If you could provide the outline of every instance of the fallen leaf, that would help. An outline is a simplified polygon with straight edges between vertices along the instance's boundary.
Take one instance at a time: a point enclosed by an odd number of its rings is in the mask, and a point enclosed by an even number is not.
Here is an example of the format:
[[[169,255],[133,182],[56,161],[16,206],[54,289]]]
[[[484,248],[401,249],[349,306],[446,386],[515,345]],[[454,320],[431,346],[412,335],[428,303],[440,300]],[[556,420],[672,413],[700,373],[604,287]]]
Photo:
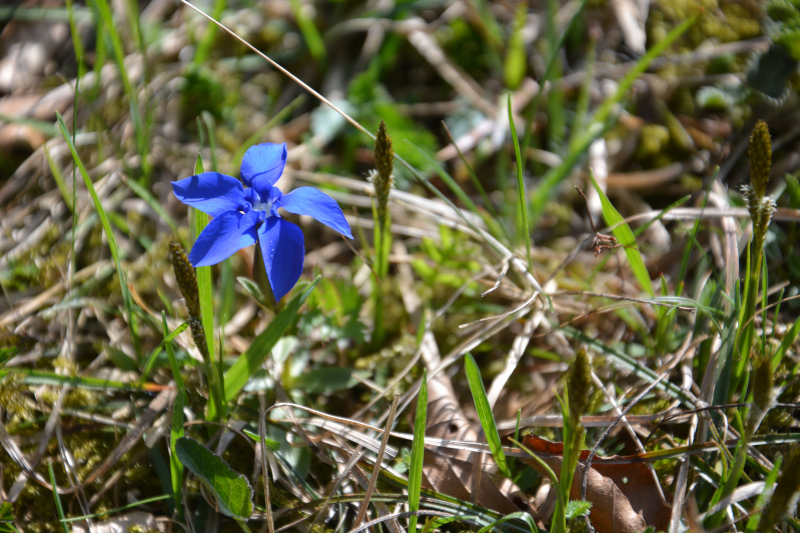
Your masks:
[[[603,457],[595,455],[588,473],[586,500],[593,504],[589,517],[592,524],[599,533],[630,533],[641,532],[648,526],[653,526],[658,530],[666,530],[669,523],[671,509],[663,499],[663,495],[645,464],[637,460],[636,456],[622,457],[617,456]],[[537,454],[557,475],[560,471],[563,451],[563,443],[552,442],[533,435],[526,435],[522,444],[531,451]],[[580,499],[581,485],[585,469],[584,463],[590,452],[582,451],[570,493],[570,499]],[[525,462],[539,472],[544,471],[534,459],[526,459]],[[619,463],[619,459],[629,459],[631,462]]]
[[[490,455],[443,447],[426,448],[424,456],[423,486],[465,501],[472,501],[486,508],[507,514],[524,510],[536,517],[527,498],[513,482],[500,476]],[[475,426],[465,415],[456,397],[450,380],[443,372],[428,382],[428,408],[426,436],[456,441],[479,442],[478,433]],[[432,366],[429,357],[438,360],[438,348],[431,336],[423,345],[423,350],[434,353],[425,353],[427,363]]]

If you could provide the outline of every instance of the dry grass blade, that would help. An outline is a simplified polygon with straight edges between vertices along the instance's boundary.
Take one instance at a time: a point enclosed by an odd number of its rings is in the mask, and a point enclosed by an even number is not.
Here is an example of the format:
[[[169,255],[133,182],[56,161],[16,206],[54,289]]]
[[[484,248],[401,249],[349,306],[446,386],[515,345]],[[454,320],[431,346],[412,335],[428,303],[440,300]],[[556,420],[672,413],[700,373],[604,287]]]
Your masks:
[[[381,465],[391,431],[390,431],[393,424],[398,401],[398,397],[394,396],[386,424],[387,429],[384,432],[380,447],[377,456],[374,469],[371,478],[358,514],[354,522],[354,527],[357,528],[365,518],[368,508],[370,499],[376,485]]]

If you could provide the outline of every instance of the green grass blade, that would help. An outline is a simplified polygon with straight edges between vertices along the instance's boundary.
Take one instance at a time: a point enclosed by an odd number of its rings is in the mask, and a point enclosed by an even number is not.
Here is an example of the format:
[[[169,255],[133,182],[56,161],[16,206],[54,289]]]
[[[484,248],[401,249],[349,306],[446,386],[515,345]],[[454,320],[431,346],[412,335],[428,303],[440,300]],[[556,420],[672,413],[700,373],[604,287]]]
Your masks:
[[[66,525],[66,518],[61,500],[57,490],[57,484],[52,462],[48,462],[48,470],[51,484],[53,487],[53,496],[57,514],[63,531],[65,533],[69,533],[69,530]]]
[[[44,154],[52,175],[62,196],[70,212],[74,214],[74,205],[71,192],[68,188],[62,172],[52,159],[46,143],[43,146]],[[0,115],[0,121],[2,118]]]
[[[175,356],[166,319],[166,315],[162,311],[162,331],[164,335],[164,345],[167,353],[177,392],[173,407],[170,435],[170,452],[169,456],[170,462],[171,485],[174,511],[178,521],[182,520],[183,514],[182,497],[183,475],[183,465],[177,457],[175,446],[176,441],[184,436],[184,416],[183,409],[186,402],[186,394],[183,380],[180,371],[180,367]]]
[[[251,375],[259,368],[270,352],[294,319],[300,307],[315,288],[320,279],[319,275],[314,281],[299,294],[294,297],[275,317],[267,328],[255,338],[247,351],[240,355],[236,362],[224,375],[224,400],[231,401],[244,386]]]
[[[410,141],[406,140],[404,141],[418,151],[421,156],[426,159],[433,169],[456,197],[458,198],[467,209],[476,214],[480,215],[480,211],[472,200],[454,179],[442,168],[441,164],[419,147]]]
[[[655,293],[650,278],[639,251],[635,246],[637,245],[632,231],[621,215],[613,206],[605,194],[595,180],[593,173],[590,173],[591,180],[600,197],[604,218],[608,226],[614,227],[613,233],[619,243],[625,245],[624,250],[628,258],[632,271],[642,287],[651,297],[655,297]]]
[[[585,129],[585,133],[577,138],[575,142],[571,145],[561,164],[550,171],[545,176],[533,196],[532,217],[533,222],[542,214],[544,207],[550,200],[556,188],[569,174],[592,143],[607,129],[609,120],[612,112],[641,74],[647,70],[653,61],[697,21],[697,14],[676,27],[667,34],[664,39],[656,43],[633,67],[620,82],[614,95],[605,100],[598,109],[589,125]]]
[[[148,161],[149,141],[142,114],[138,105],[137,89],[132,84],[125,65],[125,52],[120,34],[113,18],[110,6],[107,0],[93,0],[92,4],[96,10],[111,41],[113,55],[116,63],[125,92],[128,98],[136,143],[137,152],[141,159],[142,172],[144,176],[149,176],[149,165]]]
[[[491,531],[495,531],[499,525],[512,520],[519,520],[523,522],[528,526],[531,533],[537,533],[538,529],[535,524],[534,520],[530,513],[526,512],[517,512],[515,513],[511,513],[480,529],[477,533],[487,533]]]
[[[326,63],[327,57],[325,46],[322,38],[312,19],[308,17],[304,8],[304,4],[299,0],[291,0],[292,11],[302,34],[309,51],[314,60],[322,65]]]
[[[178,225],[174,218],[165,210],[163,206],[148,189],[137,182],[129,179],[124,179],[124,181],[129,188],[138,196],[147,203],[150,208],[169,226],[173,233],[177,236],[179,236]],[[181,244],[186,244],[182,242]]]
[[[661,220],[667,214],[674,209],[678,207],[684,203],[690,200],[692,196],[691,194],[688,194],[674,202],[665,208],[654,218],[648,221],[639,227],[633,232],[635,236],[639,236],[645,231],[653,224]]]
[[[538,81],[541,88],[552,78],[553,71],[560,56],[559,51],[563,48],[567,38],[575,25],[589,0],[580,0],[574,13],[564,30],[555,46],[551,47],[548,51],[548,60],[543,75]],[[527,123],[528,127],[522,145],[522,152],[527,154],[527,148],[529,147],[535,131],[535,122],[533,119],[538,109],[539,102],[544,91],[539,90],[535,97],[527,116]]]
[[[196,52],[193,60],[195,64],[199,65],[205,63],[212,48],[219,30],[217,24],[209,23],[206,28],[201,41],[197,46]],[[224,11],[227,6],[227,0],[215,0],[211,15],[216,20],[220,20]]]
[[[523,168],[524,162],[521,155],[519,142],[513,116],[511,95],[509,93],[507,107],[509,123],[515,152],[516,167],[518,194],[518,204],[524,232],[523,237],[525,241],[526,249],[526,254],[529,270],[532,266],[530,235],[530,229],[528,219],[528,204],[524,186],[523,175]]]
[[[211,275],[211,266],[195,267],[198,286],[198,290],[200,302],[201,316],[205,333],[211,361],[215,361],[215,350],[213,330],[213,301]],[[199,210],[192,208],[192,213],[194,220],[194,240],[196,240],[208,224],[210,217],[205,213]],[[198,152],[198,156],[195,168],[195,174],[200,174],[204,172],[202,160]]]
[[[86,169],[77,151],[61,114],[56,110],[57,120],[62,134],[68,145],[74,161],[78,168],[91,197],[101,222],[117,272],[125,310],[126,320],[136,352],[137,360],[139,359],[140,345],[134,315],[132,309],[133,305],[131,296],[127,285],[127,281],[121,266],[118,247],[109,220]]]
[[[419,510],[424,454],[424,439],[426,426],[428,395],[427,384],[427,371],[423,371],[420,389],[418,396],[414,427],[414,434],[412,445],[408,479],[408,503],[410,512],[414,512]],[[409,517],[409,533],[415,533],[418,518],[415,514]]]
[[[757,499],[754,508],[757,509],[763,509],[769,498],[772,494],[779,471],[784,457],[779,456],[775,462],[773,468],[769,473],[765,481],[764,487]],[[756,512],[748,519],[744,533],[755,533],[762,514],[760,512]]]
[[[32,370],[20,367],[14,369],[14,372],[24,375],[24,383],[32,385],[47,385],[59,387],[68,386],[84,389],[99,390],[139,391],[148,390],[149,387],[145,385],[140,386],[135,383],[83,376],[66,376],[53,372]]]
[[[771,363],[773,370],[777,369],[785,354],[792,345],[800,332],[800,318],[798,318],[789,330],[787,330],[779,347],[772,359]]]
[[[562,329],[567,336],[586,344],[590,348],[606,355],[615,366],[629,371],[649,383],[653,383],[660,379],[655,372],[629,355],[606,345],[597,339],[590,337],[570,326],[566,326]],[[656,388],[679,400],[690,409],[700,407],[693,398],[678,386],[666,380],[661,380]]]
[[[448,139],[455,149],[462,163],[469,174],[472,184],[478,192],[482,199],[488,212],[495,218],[498,216],[496,211],[492,203],[483,186],[474,171],[473,167],[466,158],[453,137],[449,129],[444,121],[442,121],[442,126]]]
[[[141,384],[145,382],[155,363],[157,356],[163,348],[189,327],[188,322],[182,322],[175,330],[170,333],[165,332],[165,338],[153,349],[144,366],[138,382]]]
[[[467,353],[465,357],[465,366],[468,383],[471,391],[480,422],[485,434],[489,448],[496,463],[501,473],[505,476],[509,478],[511,477],[506,458],[500,439],[495,420],[491,410],[482,379],[479,370],[475,361],[471,354]]]

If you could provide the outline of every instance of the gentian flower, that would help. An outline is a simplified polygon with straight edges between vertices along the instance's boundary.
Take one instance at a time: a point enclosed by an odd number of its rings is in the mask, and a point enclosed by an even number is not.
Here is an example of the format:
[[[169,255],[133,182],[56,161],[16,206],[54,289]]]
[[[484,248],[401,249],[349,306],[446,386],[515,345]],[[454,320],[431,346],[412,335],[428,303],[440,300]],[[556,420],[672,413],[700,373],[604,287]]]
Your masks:
[[[217,264],[241,249],[259,242],[268,279],[277,302],[296,284],[302,272],[305,252],[303,234],[298,226],[281,218],[278,207],[291,213],[309,216],[352,239],[351,230],[338,204],[326,194],[312,187],[300,187],[285,195],[275,185],[282,174],[288,153],[285,144],[266,143],[250,147],[244,155],[241,168],[241,177],[244,184],[234,177],[215,172],[206,172],[177,181],[172,182],[173,192],[180,201],[214,217],[198,237],[189,255],[190,264],[197,267]]]

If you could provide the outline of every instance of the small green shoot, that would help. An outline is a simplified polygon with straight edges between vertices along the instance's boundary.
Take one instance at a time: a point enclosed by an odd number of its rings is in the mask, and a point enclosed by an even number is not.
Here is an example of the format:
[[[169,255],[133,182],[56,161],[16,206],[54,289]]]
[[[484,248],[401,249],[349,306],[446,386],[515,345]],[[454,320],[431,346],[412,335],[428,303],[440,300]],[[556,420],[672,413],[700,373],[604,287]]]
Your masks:
[[[465,354],[465,366],[468,384],[473,398],[477,413],[491,452],[496,464],[501,473],[508,478],[511,478],[511,473],[509,469],[504,450],[497,429],[495,420],[490,407],[479,369],[474,359],[470,353]]]

